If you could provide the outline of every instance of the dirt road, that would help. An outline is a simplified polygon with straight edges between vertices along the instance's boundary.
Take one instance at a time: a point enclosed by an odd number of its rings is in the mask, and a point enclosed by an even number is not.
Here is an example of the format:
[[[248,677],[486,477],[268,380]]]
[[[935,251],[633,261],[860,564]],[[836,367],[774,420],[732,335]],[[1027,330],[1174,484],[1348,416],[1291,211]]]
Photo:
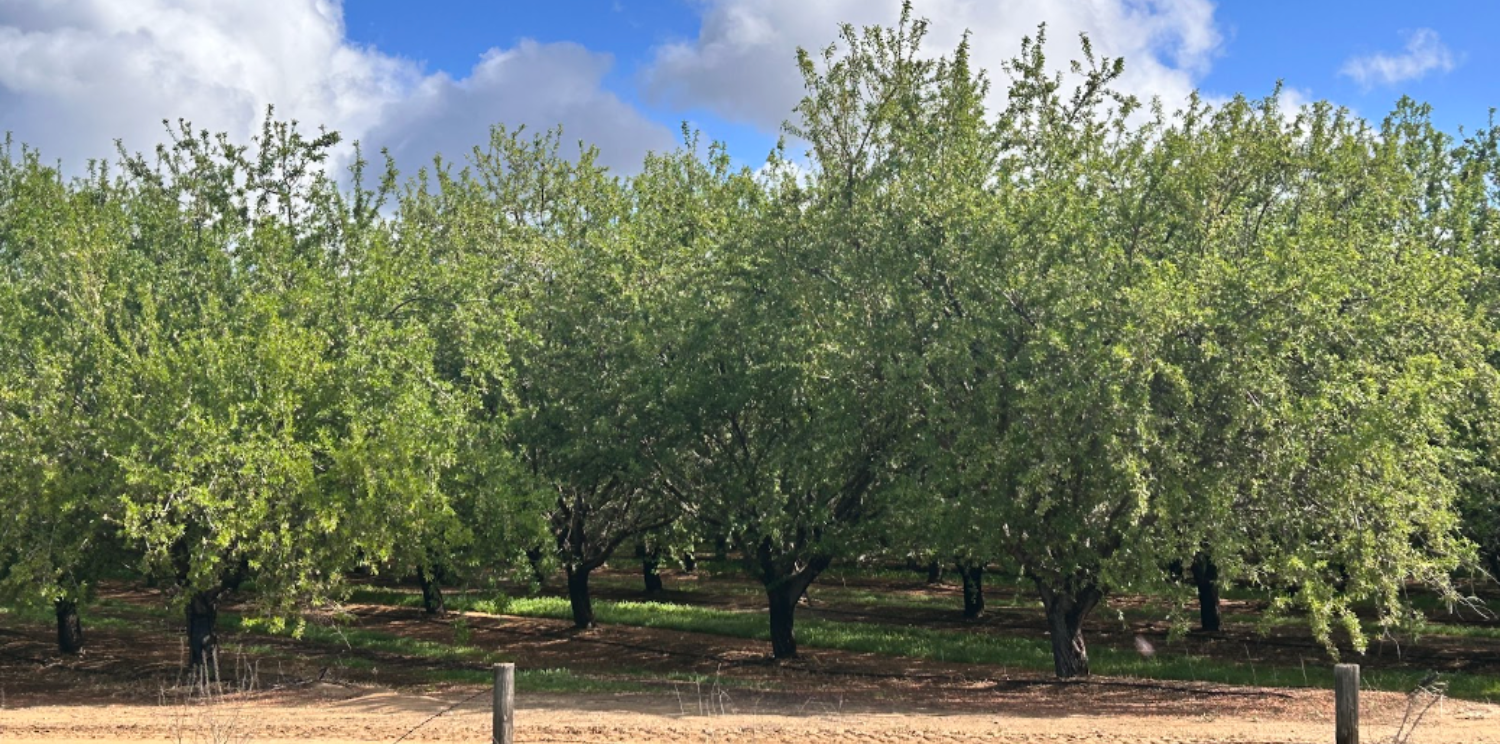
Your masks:
[[[582,695],[521,695],[517,717],[517,742],[589,742],[821,744],[835,742],[1154,742],[1327,742],[1332,739],[1331,704],[1327,691],[1299,691],[1294,696],[1214,698],[1199,714],[1185,714],[1183,705],[1163,704],[1162,693],[1135,689],[1100,699],[1098,687],[978,696],[972,710],[958,712],[951,706],[910,710],[895,701],[845,701],[834,690],[798,701],[780,695],[738,691],[716,695],[690,685],[670,694]],[[215,704],[114,704],[9,706],[0,711],[0,742],[168,741],[175,742],[391,742],[410,732],[406,741],[486,741],[490,730],[489,698],[481,688],[456,689],[428,695],[328,685],[304,690],[227,698]],[[1429,744],[1500,742],[1500,706],[1448,701],[1430,711],[1411,741]],[[1402,695],[1364,694],[1365,742],[1385,742],[1394,732],[1406,705]],[[472,700],[412,731],[435,714],[475,694]]]

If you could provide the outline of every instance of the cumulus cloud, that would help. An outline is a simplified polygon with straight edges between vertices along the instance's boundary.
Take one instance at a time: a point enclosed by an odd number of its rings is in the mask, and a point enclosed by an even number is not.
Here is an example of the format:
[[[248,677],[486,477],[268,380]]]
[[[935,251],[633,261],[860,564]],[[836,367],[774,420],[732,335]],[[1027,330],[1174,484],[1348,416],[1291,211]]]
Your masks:
[[[1408,34],[1403,53],[1394,55],[1382,53],[1353,57],[1347,60],[1340,70],[1341,75],[1351,78],[1367,91],[1378,85],[1388,86],[1419,79],[1434,71],[1443,72],[1451,71],[1456,65],[1455,56],[1442,41],[1438,33],[1432,29],[1422,28]]]
[[[966,30],[971,31],[973,62],[997,76],[1002,64],[1017,54],[1020,39],[1035,32],[1039,23],[1047,23],[1048,53],[1060,69],[1079,53],[1078,34],[1087,33],[1097,54],[1126,59],[1122,88],[1143,98],[1159,97],[1169,105],[1182,102],[1207,70],[1223,42],[1214,21],[1214,5],[1208,0],[1090,0],[1064,3],[1053,0],[930,0],[916,4],[916,14],[930,20],[928,49],[944,54],[956,47]],[[642,77],[642,86],[652,100],[685,107],[703,107],[729,119],[750,123],[766,131],[776,130],[802,96],[802,82],[794,63],[797,47],[819,51],[835,38],[839,23],[848,22],[858,26],[893,23],[899,16],[902,0],[706,0],[698,38],[660,46]],[[1004,96],[1004,84],[996,80],[995,97]]]
[[[86,157],[109,157],[116,137],[133,149],[147,149],[165,136],[161,120],[187,118],[197,127],[248,137],[260,120],[267,104],[275,103],[281,115],[354,132],[417,81],[419,74],[414,65],[345,43],[339,5],[308,0],[232,0],[210,4],[188,4],[166,0],[121,3],[104,0],[66,4],[39,0],[13,0],[0,6],[0,126],[52,157],[74,164]]]
[[[610,57],[571,43],[542,44],[525,40],[512,50],[489,50],[465,79],[455,80],[442,73],[425,79],[408,97],[391,107],[382,122],[370,131],[369,140],[389,147],[397,162],[410,167],[426,164],[434,153],[442,153],[447,161],[462,158],[472,146],[487,143],[489,127],[496,123],[542,130],[561,124],[565,143],[581,141],[598,147],[602,164],[627,171],[640,163],[645,150],[670,150],[676,143],[669,130],[645,118],[636,109],[602,88],[602,80],[612,63]]]
[[[196,128],[227,132],[244,140],[256,131],[268,104],[276,105],[278,118],[296,118],[310,128],[321,124],[372,146],[393,145],[407,167],[439,151],[460,156],[484,140],[489,123],[563,125],[566,132],[604,143],[615,164],[638,162],[645,149],[671,143],[670,131],[652,125],[599,85],[612,60],[572,45],[521,44],[512,50],[490,50],[464,80],[425,72],[415,63],[348,41],[338,0],[217,0],[213,2],[85,0],[63,3],[46,0],[0,1],[0,127],[76,173],[86,158],[111,158],[117,137],[131,150],[146,150],[165,138],[162,119],[188,118]]]

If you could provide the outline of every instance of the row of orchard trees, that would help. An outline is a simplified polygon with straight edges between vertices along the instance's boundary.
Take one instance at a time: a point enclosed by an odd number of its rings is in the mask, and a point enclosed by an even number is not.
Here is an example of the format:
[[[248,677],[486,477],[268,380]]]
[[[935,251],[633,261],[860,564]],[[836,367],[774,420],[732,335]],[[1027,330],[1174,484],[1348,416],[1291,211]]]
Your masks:
[[[1287,112],[1276,101],[1192,102],[1172,113],[1116,93],[1122,63],[1085,52],[1069,76],[1048,70],[1038,34],[1005,69],[1005,106],[989,112],[989,79],[969,66],[967,44],[936,58],[909,9],[894,28],[845,29],[838,46],[799,59],[808,89],[788,133],[809,147],[806,161],[774,153],[763,169],[735,169],[721,146],[651,156],[629,179],[605,173],[589,148],[565,158],[556,135],[529,137],[500,129],[460,167],[440,162],[404,183],[357,160],[346,188],[323,169],[335,135],[310,137],[272,119],[249,148],[180,126],[172,145],[68,181],[25,147],[0,155],[0,509],[0,594],[55,608],[62,648],[81,643],[78,608],[106,573],[143,575],[184,612],[194,664],[211,651],[219,599],[237,588],[273,624],[336,595],[356,568],[435,577],[492,572],[527,561],[564,569],[577,625],[592,625],[589,573],[648,534],[731,541],[766,591],[774,656],[796,655],[793,615],[801,594],[837,559],[913,551],[958,559],[976,596],[981,567],[998,560],[1033,584],[1045,609],[1058,676],[1089,673],[1082,623],[1110,591],[1172,584],[1181,567],[1274,590],[1280,608],[1305,610],[1319,636],[1363,640],[1351,607],[1371,601],[1388,623],[1404,619],[1404,587],[1418,582],[1457,599],[1450,578],[1496,548],[1493,376],[1500,159],[1495,128],[1458,141],[1430,126],[1425,108],[1404,102],[1378,127],[1324,104]]]

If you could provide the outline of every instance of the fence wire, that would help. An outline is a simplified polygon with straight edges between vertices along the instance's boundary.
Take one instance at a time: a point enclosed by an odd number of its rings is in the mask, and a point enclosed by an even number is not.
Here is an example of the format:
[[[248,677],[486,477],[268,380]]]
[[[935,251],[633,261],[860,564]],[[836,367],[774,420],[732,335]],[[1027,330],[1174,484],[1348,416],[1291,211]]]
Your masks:
[[[487,693],[492,693],[491,689],[485,688],[457,702],[450,705],[425,719],[393,741],[392,744],[397,744],[406,739],[411,735],[434,720]]]

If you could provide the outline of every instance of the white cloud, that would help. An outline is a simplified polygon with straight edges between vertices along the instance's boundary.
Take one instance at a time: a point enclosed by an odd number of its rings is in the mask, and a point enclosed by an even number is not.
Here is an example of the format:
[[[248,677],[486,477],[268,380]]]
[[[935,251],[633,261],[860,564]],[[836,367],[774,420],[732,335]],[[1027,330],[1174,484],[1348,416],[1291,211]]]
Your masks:
[[[1286,86],[1281,89],[1280,100],[1280,106],[1290,116],[1294,116],[1307,106],[1311,105],[1317,100],[1309,89]]]
[[[116,137],[133,149],[147,149],[164,137],[162,119],[188,118],[194,126],[244,137],[254,132],[267,104],[276,103],[279,115],[347,131],[358,131],[421,77],[412,64],[346,43],[339,5],[309,0],[240,0],[199,4],[152,0],[126,4],[104,0],[68,4],[36,0],[11,0],[0,5],[0,127],[42,150],[44,155],[76,166],[84,157],[109,157]]]
[[[1047,23],[1048,51],[1059,70],[1079,54],[1078,35],[1087,32],[1097,54],[1126,59],[1122,89],[1148,99],[1157,95],[1170,107],[1183,101],[1209,67],[1221,44],[1210,0],[1084,0],[1076,3],[1050,0],[929,0],[917,3],[914,14],[931,20],[927,47],[935,54],[951,52],[966,30],[972,31],[973,62],[991,72],[997,104],[1005,86],[997,77],[1002,64],[1017,54],[1021,37],[1034,34],[1039,23]],[[660,46],[641,80],[645,90],[654,100],[685,107],[704,107],[726,118],[751,123],[767,131],[776,130],[802,96],[802,81],[794,63],[796,47],[819,51],[835,39],[840,22],[863,25],[891,24],[899,17],[901,0],[707,0],[700,34],[696,39]]]
[[[126,3],[115,0],[0,0],[0,127],[76,173],[86,157],[111,157],[117,137],[133,150],[147,150],[166,137],[161,120],[186,118],[198,129],[228,132],[241,140],[256,132],[267,104],[276,104],[278,118],[296,118],[310,129],[321,124],[374,147],[390,142],[406,161],[427,161],[435,150],[459,156],[485,141],[488,124],[502,122],[543,127],[561,123],[569,134],[592,138],[608,146],[607,160],[619,165],[637,163],[647,147],[671,146],[670,130],[650,123],[599,85],[612,60],[570,44],[543,45],[526,42],[508,51],[490,50],[463,81],[425,73],[415,64],[348,41],[339,0],[136,0]]]
[[[1349,58],[1340,70],[1340,74],[1352,78],[1366,91],[1378,85],[1388,86],[1422,78],[1433,71],[1450,72],[1456,65],[1455,56],[1433,29],[1422,28],[1408,34],[1404,53],[1395,55],[1381,53]]]
[[[463,158],[473,146],[487,143],[490,125],[502,122],[512,128],[521,125],[538,132],[562,123],[565,156],[575,154],[578,140],[599,147],[601,164],[629,171],[638,167],[646,150],[671,150],[677,143],[668,129],[645,118],[638,110],[602,88],[602,79],[613,62],[608,55],[594,53],[577,44],[524,41],[511,50],[490,49],[466,78],[457,81],[442,73],[426,78],[408,97],[389,107],[384,120],[370,131],[369,140],[389,147],[399,163],[410,169],[427,164],[438,151],[449,161]]]

